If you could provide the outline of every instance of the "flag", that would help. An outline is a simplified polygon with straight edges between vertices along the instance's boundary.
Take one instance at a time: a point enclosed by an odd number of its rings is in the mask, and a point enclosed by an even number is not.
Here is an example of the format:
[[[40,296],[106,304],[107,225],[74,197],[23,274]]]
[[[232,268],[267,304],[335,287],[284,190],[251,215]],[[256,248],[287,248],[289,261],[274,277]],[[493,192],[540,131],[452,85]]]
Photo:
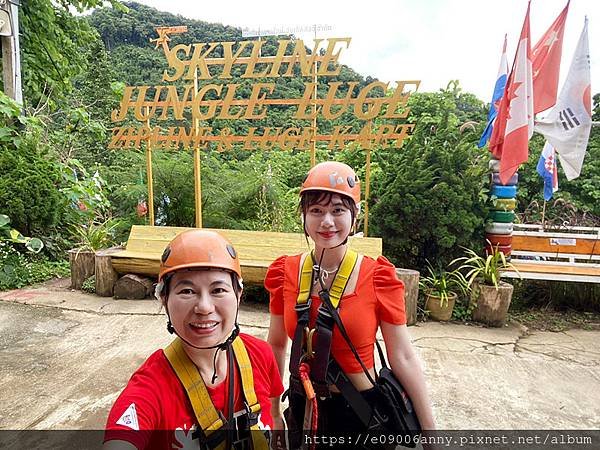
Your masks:
[[[537,165],[537,171],[544,181],[544,199],[547,201],[551,199],[553,195],[558,189],[558,181],[556,159],[555,151],[550,143],[546,142],[544,146]]]
[[[535,127],[556,150],[563,169],[568,180],[576,179],[580,174],[591,130],[591,81],[587,17],[566,79],[559,96],[556,104],[547,117],[540,121]]]
[[[562,47],[565,26],[570,0],[563,10],[542,37],[532,49],[533,89],[534,113],[536,114],[552,107],[556,102],[557,96]]]
[[[508,64],[506,55],[507,37],[505,34],[502,54],[493,93],[489,111],[487,124],[477,146],[480,148],[484,147],[492,134],[493,124],[497,115],[498,107],[504,91],[508,74]]]
[[[529,15],[530,6],[529,3],[521,32],[513,65],[498,112],[495,125],[490,140],[490,149],[493,155],[500,160],[500,169],[499,174],[501,183],[505,184],[518,169],[519,165],[528,160],[528,142],[533,132],[533,108],[532,75]]]

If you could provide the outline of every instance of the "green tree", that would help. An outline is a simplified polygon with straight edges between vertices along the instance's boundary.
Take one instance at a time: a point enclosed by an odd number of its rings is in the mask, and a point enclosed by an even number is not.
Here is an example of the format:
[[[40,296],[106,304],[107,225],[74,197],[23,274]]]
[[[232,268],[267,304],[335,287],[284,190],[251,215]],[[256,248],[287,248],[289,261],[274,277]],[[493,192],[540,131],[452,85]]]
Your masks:
[[[428,262],[445,264],[462,253],[461,246],[478,249],[483,243],[484,219],[486,215],[487,167],[487,154],[477,149],[475,144],[482,127],[461,127],[465,122],[476,120],[484,124],[484,106],[471,95],[462,94],[455,82],[448,89],[435,93],[414,94],[409,101],[411,112],[408,121],[417,124],[414,134],[399,151],[387,155],[387,159],[382,159],[380,175],[373,182],[373,205],[371,222],[374,234],[383,237],[385,255],[389,256],[399,265],[423,270]]]

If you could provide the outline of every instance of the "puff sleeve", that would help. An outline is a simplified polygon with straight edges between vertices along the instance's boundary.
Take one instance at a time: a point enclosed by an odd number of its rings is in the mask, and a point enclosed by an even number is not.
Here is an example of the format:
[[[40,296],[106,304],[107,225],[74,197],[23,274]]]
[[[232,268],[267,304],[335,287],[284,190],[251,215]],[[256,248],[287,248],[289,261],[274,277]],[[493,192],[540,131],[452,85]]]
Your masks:
[[[287,256],[281,256],[274,261],[269,267],[266,274],[264,285],[270,296],[269,310],[271,314],[278,315],[284,315],[283,289],[285,276],[285,265]]]
[[[396,274],[395,266],[384,257],[380,256],[377,260],[373,276],[373,280],[375,295],[377,303],[377,313],[379,320],[398,325],[406,324],[405,301],[404,294],[405,290],[403,281],[399,280]]]

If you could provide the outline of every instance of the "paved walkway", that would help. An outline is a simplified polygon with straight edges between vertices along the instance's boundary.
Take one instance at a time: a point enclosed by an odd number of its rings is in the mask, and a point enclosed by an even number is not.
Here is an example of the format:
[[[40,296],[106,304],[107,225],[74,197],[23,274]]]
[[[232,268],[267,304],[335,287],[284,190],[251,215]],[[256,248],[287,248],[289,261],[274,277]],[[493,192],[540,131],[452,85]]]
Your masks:
[[[165,319],[157,302],[114,300],[69,290],[60,284],[0,293],[0,429],[103,429],[108,409],[133,372],[152,351],[166,345],[171,339],[165,328]],[[430,322],[409,328],[413,341],[423,359],[438,426],[443,429],[600,429],[600,332],[577,330],[558,333],[548,332],[528,332],[523,327],[509,326],[498,329]],[[242,330],[262,338],[267,337],[268,311],[261,305],[244,305],[240,316]]]

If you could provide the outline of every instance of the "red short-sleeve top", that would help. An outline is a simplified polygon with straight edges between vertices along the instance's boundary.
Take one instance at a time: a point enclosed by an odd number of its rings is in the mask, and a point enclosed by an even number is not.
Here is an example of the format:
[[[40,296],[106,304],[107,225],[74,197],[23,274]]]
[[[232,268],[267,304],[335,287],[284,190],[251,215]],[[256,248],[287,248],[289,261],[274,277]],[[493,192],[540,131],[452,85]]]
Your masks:
[[[374,366],[374,346],[378,325],[382,321],[398,325],[406,324],[403,282],[397,278],[394,266],[383,255],[376,260],[364,255],[361,265],[355,291],[344,295],[341,300],[338,311],[350,338],[367,369]],[[276,315],[283,315],[286,332],[292,339],[296,328],[297,315],[294,309],[299,292],[299,274],[302,255],[283,256],[274,261],[269,268],[265,280],[265,286],[270,294],[270,313]],[[346,373],[360,373],[362,369],[337,327],[334,326],[331,350],[334,357]],[[322,302],[318,297],[312,296],[310,315],[310,326],[314,327],[318,308]]]

